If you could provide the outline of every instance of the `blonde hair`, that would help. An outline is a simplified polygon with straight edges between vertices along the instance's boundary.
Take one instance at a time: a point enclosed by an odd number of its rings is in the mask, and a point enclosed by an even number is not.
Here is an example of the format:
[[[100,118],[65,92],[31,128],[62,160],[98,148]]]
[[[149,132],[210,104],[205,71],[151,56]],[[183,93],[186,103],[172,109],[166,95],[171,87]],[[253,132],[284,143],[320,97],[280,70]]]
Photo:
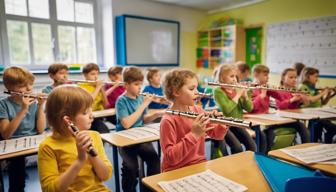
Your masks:
[[[255,73],[257,74],[264,73],[268,73],[270,72],[269,68],[265,65],[259,64],[255,65],[254,65],[252,70],[254,74]]]
[[[315,68],[310,67],[306,67],[302,70],[300,78],[300,82],[303,84],[310,84],[308,85],[312,84],[309,82],[309,76],[316,74],[316,73],[319,74],[319,70]]]
[[[150,80],[155,74],[159,72],[159,69],[155,68],[151,68],[147,70],[147,74],[146,79],[147,77],[148,82],[150,82]]]
[[[90,73],[90,72],[95,70],[99,72],[99,66],[97,64],[93,63],[89,63],[87,64],[83,67],[82,72],[83,74],[87,74]]]
[[[51,64],[48,68],[48,74],[50,74],[55,75],[58,71],[63,70],[68,70],[68,66],[64,64],[60,63],[53,63],[55,64]]]
[[[70,85],[64,85],[55,88],[48,96],[46,103],[46,116],[48,123],[52,130],[62,135],[67,136],[69,131],[66,129],[66,125],[62,118],[66,115],[73,119],[80,112],[90,108],[93,102],[93,99],[89,93],[82,88]]]
[[[174,101],[175,98],[173,94],[175,89],[175,91],[176,91],[182,88],[188,78],[197,78],[196,74],[190,70],[186,69],[174,69],[170,71],[169,71],[165,74],[163,83],[164,93],[167,99]]]
[[[287,74],[287,73],[292,71],[296,72],[297,71],[293,68],[286,68],[281,74],[281,76],[280,85],[284,85],[284,79]]]
[[[232,71],[236,71],[237,70],[236,65],[232,64],[223,64],[219,65],[219,66],[217,70],[216,78],[214,79],[218,82],[223,83],[223,77],[227,75],[228,73]]]
[[[125,68],[123,72],[123,81],[127,83],[131,83],[137,81],[143,81],[144,77],[144,76],[140,68],[136,67],[127,67],[129,68]]]
[[[34,82],[35,78],[33,74],[27,70],[23,68],[14,66],[6,69],[3,74],[3,82],[6,89],[12,89],[16,86],[25,86],[29,84],[32,85]]]

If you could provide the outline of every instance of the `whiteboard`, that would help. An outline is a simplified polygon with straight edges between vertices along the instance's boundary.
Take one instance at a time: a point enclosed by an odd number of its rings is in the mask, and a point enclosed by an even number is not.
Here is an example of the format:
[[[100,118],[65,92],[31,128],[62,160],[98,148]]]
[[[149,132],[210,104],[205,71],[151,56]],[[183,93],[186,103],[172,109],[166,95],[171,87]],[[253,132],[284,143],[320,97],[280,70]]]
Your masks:
[[[175,65],[179,65],[179,23],[180,22],[135,16],[126,15],[122,16],[123,21],[122,25],[116,26],[122,29],[119,33],[123,33],[124,41],[120,41],[118,42],[124,45],[117,45],[117,58],[118,64],[127,65],[138,65],[142,66],[151,65],[160,66]]]
[[[285,68],[292,67],[295,62],[301,62],[308,66],[319,69],[320,75],[331,76],[336,76],[336,16],[329,17],[326,17],[306,20],[287,22],[289,23],[272,24],[268,26],[267,33],[266,60],[271,72],[278,73],[282,72]]]

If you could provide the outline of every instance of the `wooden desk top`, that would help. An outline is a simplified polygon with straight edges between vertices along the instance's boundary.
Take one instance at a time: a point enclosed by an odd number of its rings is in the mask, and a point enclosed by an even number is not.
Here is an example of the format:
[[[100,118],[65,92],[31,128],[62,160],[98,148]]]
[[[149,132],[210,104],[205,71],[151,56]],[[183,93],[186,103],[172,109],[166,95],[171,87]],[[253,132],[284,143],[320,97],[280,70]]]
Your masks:
[[[143,143],[151,142],[159,140],[161,138],[158,136],[152,137],[144,139],[138,140],[134,140],[118,135],[114,133],[104,133],[106,134],[101,134],[102,139],[106,142],[112,145],[119,147],[124,147],[133,145]]]
[[[92,114],[94,118],[105,117],[115,115],[116,113],[114,108],[109,108],[111,109],[100,110],[102,111],[96,111],[92,112]]]
[[[284,111],[298,113],[303,114],[315,116],[316,118],[323,119],[334,119],[336,118],[336,114],[331,113],[323,111],[320,110],[323,108],[303,108],[299,109],[289,109]]]
[[[268,155],[284,160],[290,162],[302,165],[311,169],[318,169],[328,174],[332,175],[336,175],[336,165],[324,164],[316,163],[310,164],[306,164],[299,160],[290,156],[283,152],[279,150],[273,150],[268,153]],[[313,146],[320,145],[319,143],[307,143],[305,144],[304,144],[288,147],[285,149],[295,149],[309,147]]]
[[[255,115],[255,114],[250,116],[249,114],[244,114],[244,120],[249,121],[250,121],[254,124],[258,124],[262,126],[267,126],[278,125],[292,123],[297,121],[294,119],[286,118],[282,118],[287,120],[280,121],[267,119],[262,118],[262,115],[264,114]],[[259,116],[261,117],[258,117]]]
[[[246,186],[249,189],[247,190],[252,192],[256,191],[261,192],[270,192],[271,190],[254,159],[254,152],[248,151],[228,156],[198,164],[159,174],[143,178],[143,183],[148,186],[155,191],[163,192],[162,188],[158,184],[158,182],[163,181],[167,181],[177,179],[204,171],[209,169],[218,174],[229,179]]]
[[[38,152],[38,148],[32,148],[34,149],[30,149],[16,152],[6,154],[2,155],[0,155],[0,160],[8,159],[9,158],[21,156],[32,155]]]

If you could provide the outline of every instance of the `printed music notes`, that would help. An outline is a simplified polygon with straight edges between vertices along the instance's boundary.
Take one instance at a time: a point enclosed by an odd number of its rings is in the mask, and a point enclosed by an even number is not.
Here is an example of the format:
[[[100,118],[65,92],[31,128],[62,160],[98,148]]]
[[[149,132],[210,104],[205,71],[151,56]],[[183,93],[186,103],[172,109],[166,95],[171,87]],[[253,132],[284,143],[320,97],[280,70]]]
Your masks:
[[[25,137],[16,138],[14,139],[4,140],[0,141],[0,155],[2,155],[16,152],[30,149],[37,148],[41,142],[45,139],[47,135],[45,134],[41,134],[43,135],[37,135]]]
[[[178,179],[170,181],[163,181],[158,183],[163,189],[164,191],[169,192],[193,192],[200,191],[223,192],[242,192],[247,191],[247,187],[230,180],[219,175],[210,170],[206,170],[206,171],[196,174],[188,176]]]
[[[316,146],[299,149],[281,149],[281,151],[297,159],[298,159],[307,164],[314,163],[322,162],[329,163],[332,159],[334,163],[336,159],[336,144],[324,144]],[[325,162],[328,161],[330,161],[329,162]]]
[[[140,140],[149,138],[154,137],[158,137],[160,134],[160,129],[159,124],[148,124],[150,125],[146,125],[146,127],[138,127],[125,130],[114,133],[115,134],[128,138],[134,140]]]

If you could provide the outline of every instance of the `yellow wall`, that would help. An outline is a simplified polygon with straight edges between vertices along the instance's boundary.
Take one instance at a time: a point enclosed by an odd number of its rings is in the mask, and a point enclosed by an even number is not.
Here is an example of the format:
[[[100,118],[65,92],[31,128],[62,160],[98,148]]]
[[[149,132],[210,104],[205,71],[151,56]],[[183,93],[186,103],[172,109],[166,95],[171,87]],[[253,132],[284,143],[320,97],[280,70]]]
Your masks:
[[[229,17],[241,19],[246,27],[253,25],[260,25],[260,24],[264,26],[264,33],[266,35],[267,24],[286,22],[294,20],[308,19],[313,18],[327,16],[336,16],[336,0],[267,0],[264,2],[249,6],[209,15],[200,24],[199,29],[207,28],[210,23],[215,20],[224,17]],[[336,86],[336,78],[331,79],[327,78],[321,78],[318,84],[319,87],[332,86]],[[270,77],[270,84],[279,84],[279,75],[273,73]],[[265,35],[264,35],[262,45],[262,63],[264,63],[266,58],[265,41]],[[198,69],[197,72],[206,75],[211,75],[211,70],[202,69]],[[330,104],[336,105],[336,98],[334,97]],[[196,65],[194,62],[194,66]]]

